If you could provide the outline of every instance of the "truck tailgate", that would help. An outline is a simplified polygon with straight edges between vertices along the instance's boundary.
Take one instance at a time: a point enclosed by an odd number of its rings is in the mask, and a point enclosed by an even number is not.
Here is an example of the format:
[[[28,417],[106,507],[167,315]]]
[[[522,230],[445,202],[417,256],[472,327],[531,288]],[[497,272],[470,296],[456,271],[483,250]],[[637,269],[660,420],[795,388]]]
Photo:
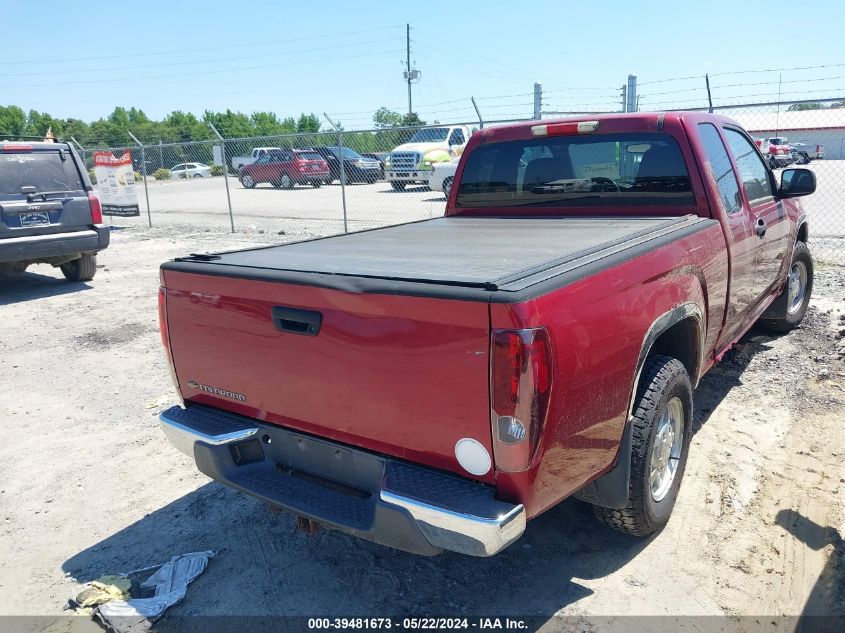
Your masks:
[[[163,270],[171,351],[180,388],[186,401],[206,404],[367,449],[467,475],[458,465],[454,452],[455,442],[464,437],[475,438],[492,452],[488,388],[489,318],[488,303],[428,297],[357,293],[335,289],[222,276]],[[492,471],[479,479],[492,482]]]

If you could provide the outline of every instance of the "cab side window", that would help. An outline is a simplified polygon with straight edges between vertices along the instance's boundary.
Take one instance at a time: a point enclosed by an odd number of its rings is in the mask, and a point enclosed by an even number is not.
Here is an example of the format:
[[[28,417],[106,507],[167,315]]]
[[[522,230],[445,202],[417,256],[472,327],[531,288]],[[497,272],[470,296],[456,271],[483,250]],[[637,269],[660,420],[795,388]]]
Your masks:
[[[455,129],[451,134],[449,142],[449,145],[462,145],[466,142],[463,131],[459,129]]]
[[[757,201],[772,197],[773,191],[769,173],[757,148],[742,134],[736,130],[729,128],[724,128],[725,134],[737,164],[742,183],[751,206]]]
[[[703,144],[709,165],[717,186],[726,213],[731,214],[738,212],[741,208],[741,200],[739,192],[739,186],[730,161],[727,151],[715,126],[709,123],[699,123],[698,127],[699,137]]]

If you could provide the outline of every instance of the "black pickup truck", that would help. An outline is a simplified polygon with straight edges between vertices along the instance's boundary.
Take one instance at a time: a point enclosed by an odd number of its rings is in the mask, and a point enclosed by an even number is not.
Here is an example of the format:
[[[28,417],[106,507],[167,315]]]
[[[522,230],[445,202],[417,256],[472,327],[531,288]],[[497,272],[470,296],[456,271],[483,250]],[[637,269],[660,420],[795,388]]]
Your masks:
[[[24,142],[0,140],[0,273],[23,273],[29,265],[43,263],[59,267],[68,281],[89,281],[96,274],[96,254],[108,246],[110,235],[108,226],[104,225],[100,201],[96,196],[84,165],[71,145],[59,142]]]

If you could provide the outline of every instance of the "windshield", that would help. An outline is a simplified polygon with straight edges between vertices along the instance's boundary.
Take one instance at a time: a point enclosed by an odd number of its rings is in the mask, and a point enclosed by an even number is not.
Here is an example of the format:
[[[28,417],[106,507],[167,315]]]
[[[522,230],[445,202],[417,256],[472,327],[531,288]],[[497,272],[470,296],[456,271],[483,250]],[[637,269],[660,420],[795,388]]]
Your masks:
[[[34,186],[37,192],[60,192],[84,190],[84,184],[70,154],[65,154],[65,160],[61,160],[60,151],[40,151],[29,153],[10,153],[0,155],[0,194],[21,194],[21,187]]]
[[[689,177],[679,146],[672,137],[663,133],[641,133],[637,134],[622,134],[559,136],[481,145],[468,156],[457,197],[457,205],[466,207],[543,206],[695,205]]]
[[[424,142],[441,142],[447,139],[449,128],[427,128],[425,129],[421,129],[414,133],[409,142],[411,143]]]

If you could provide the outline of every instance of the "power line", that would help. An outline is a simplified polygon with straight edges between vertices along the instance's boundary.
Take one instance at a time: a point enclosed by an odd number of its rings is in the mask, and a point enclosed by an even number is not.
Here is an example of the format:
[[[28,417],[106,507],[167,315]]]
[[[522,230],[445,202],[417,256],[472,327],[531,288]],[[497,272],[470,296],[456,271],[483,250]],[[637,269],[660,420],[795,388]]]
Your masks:
[[[279,64],[266,64],[255,66],[241,67],[185,73],[179,73],[160,75],[152,75],[89,80],[81,80],[58,82],[50,82],[30,84],[6,85],[0,85],[0,89],[7,88],[22,88],[49,87],[65,85],[98,84],[106,84],[120,82],[136,82],[140,80],[172,78],[181,77],[193,77],[199,75],[221,74],[272,68],[277,69]],[[367,57],[383,57],[385,53],[381,51],[357,55],[318,59],[305,60],[297,62],[298,65],[344,60]]]
[[[403,38],[388,38],[386,39],[376,40],[305,49],[283,51],[279,52],[256,54],[245,56],[226,57],[205,59],[190,61],[171,62],[158,64],[88,68],[58,71],[49,71],[18,73],[0,73],[0,77],[20,77],[54,75],[77,73],[143,69],[148,68],[159,68],[213,63],[218,62],[235,61],[245,59],[251,59],[283,56],[360,46],[370,46],[374,44],[399,41]]]
[[[314,40],[314,34],[306,36],[267,41],[188,49],[174,49],[122,55],[110,55],[114,58],[132,58],[183,53],[214,51],[236,48],[258,47],[307,40]],[[55,63],[101,60],[103,56],[93,56],[89,57],[64,58],[48,60],[31,60],[1,61],[0,65],[50,64]],[[392,26],[376,27],[351,31],[340,32],[320,35],[325,38],[387,30],[399,28],[404,25],[394,25]]]
[[[454,42],[439,37],[413,27],[412,30],[419,34],[432,39],[448,46],[450,54],[455,50],[461,50],[471,55],[486,61],[489,63],[493,63],[500,67],[509,67],[511,71],[520,75],[523,81],[524,80],[526,69],[513,66],[509,64],[503,64],[501,60],[481,54],[471,49],[459,45]]]

